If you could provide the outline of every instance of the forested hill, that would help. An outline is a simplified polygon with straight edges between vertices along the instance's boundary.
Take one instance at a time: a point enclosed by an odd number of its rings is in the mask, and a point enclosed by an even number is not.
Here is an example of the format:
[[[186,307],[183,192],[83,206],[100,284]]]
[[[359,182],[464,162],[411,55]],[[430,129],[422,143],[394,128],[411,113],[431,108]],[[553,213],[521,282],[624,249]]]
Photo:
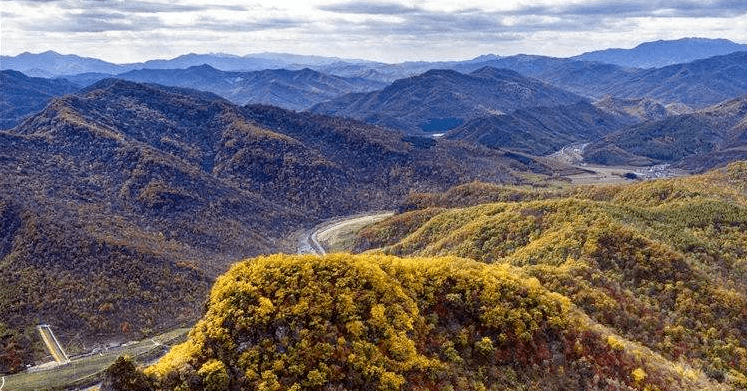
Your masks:
[[[613,165],[640,162],[647,164],[659,164],[664,163],[677,164],[694,172],[699,172],[725,164],[731,161],[747,159],[747,95],[726,101],[693,113],[672,116],[656,121],[650,121],[620,129],[590,144],[584,151],[584,157],[589,162]]]
[[[392,207],[412,190],[441,190],[474,179],[517,183],[530,164],[538,170],[549,171],[540,164],[499,151],[414,137],[356,122],[261,106],[239,107],[213,94],[191,90],[107,79],[74,94],[53,100],[45,109],[14,129],[0,133],[0,306],[4,310],[0,326],[7,355],[0,355],[3,373],[20,369],[43,351],[32,329],[39,322],[49,323],[72,354],[94,343],[131,340],[170,327],[188,324],[197,318],[210,282],[238,258],[288,249],[282,240],[291,232],[333,216]]]
[[[155,364],[141,369],[124,358],[108,370],[106,387],[136,382],[145,390],[211,389],[388,390],[454,389],[465,390],[526,390],[528,384],[543,390],[747,390],[747,270],[743,253],[747,239],[747,162],[739,162],[703,175],[614,186],[537,188],[471,183],[440,193],[412,194],[400,214],[358,232],[359,250],[370,249],[359,255],[339,253],[321,257],[280,255],[248,259],[235,265],[215,282],[204,314],[191,331],[187,341],[177,346]]]
[[[538,279],[543,287],[566,297],[593,320],[602,324],[621,337],[647,347],[667,360],[666,368],[680,368],[684,364],[723,384],[736,389],[747,389],[747,272],[745,260],[747,237],[747,163],[739,162],[706,174],[684,178],[643,182],[629,185],[584,187],[561,190],[517,188],[475,183],[458,187],[446,193],[413,195],[403,206],[408,211],[360,232],[358,250],[378,248],[377,252],[402,256],[460,256],[495,265],[511,265]],[[653,362],[655,356],[642,356],[639,362]],[[681,389],[673,383],[659,389]]]
[[[392,256],[335,254],[322,257],[279,255],[248,260],[238,264],[215,282],[204,317],[193,327],[187,341],[175,347],[157,363],[142,371],[123,358],[109,369],[104,389],[127,389],[126,384],[138,384],[139,390],[225,389],[250,390],[412,390],[435,389],[484,390],[525,390],[527,383],[544,390],[644,390],[711,390],[719,388],[700,371],[684,366],[675,367],[658,354],[597,324],[566,298],[542,286],[537,279],[510,265],[490,265],[462,258],[400,258]]]

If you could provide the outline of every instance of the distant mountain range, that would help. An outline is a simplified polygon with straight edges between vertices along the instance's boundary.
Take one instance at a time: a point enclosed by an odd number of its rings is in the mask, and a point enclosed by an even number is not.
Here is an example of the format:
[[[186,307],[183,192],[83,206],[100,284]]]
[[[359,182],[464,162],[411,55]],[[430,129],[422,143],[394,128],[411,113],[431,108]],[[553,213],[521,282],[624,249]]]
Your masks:
[[[676,40],[663,40],[643,43],[632,49],[611,49],[589,52],[573,57],[573,59],[602,62],[626,67],[643,68],[658,68],[676,64],[691,62],[700,59],[728,54],[739,51],[747,51],[747,44],[740,44],[724,39],[687,38]]]
[[[595,99],[600,99],[607,95],[623,98],[650,98],[666,103],[679,103],[701,108],[747,93],[747,52],[736,52],[729,54],[661,68],[645,69],[628,68],[609,64],[569,59],[522,55],[457,66],[460,71],[470,72],[476,67],[487,66],[510,69],[528,77],[532,77],[583,96]]]
[[[545,83],[513,71],[484,66],[467,74],[448,69],[428,71],[420,75],[398,80],[387,86],[373,80],[332,76],[310,69],[227,72],[205,65],[183,69],[151,69],[130,71],[116,76],[124,79],[199,89],[214,92],[239,104],[262,103],[297,110],[309,108],[311,112],[353,118],[372,124],[402,130],[412,134],[433,134],[451,132],[446,138],[475,142],[493,148],[506,148],[535,155],[548,154],[572,142],[589,142],[627,125],[658,120],[747,94],[747,52],[736,53],[655,69],[642,70],[584,61],[531,56],[496,57],[489,56],[458,66],[467,69],[488,63],[515,69],[545,79]],[[52,97],[75,91],[75,84],[59,79],[30,78],[16,71],[2,71],[3,127],[9,128],[17,124],[26,116],[41,109]],[[69,78],[82,85],[99,80],[108,75],[86,73]],[[588,99],[581,96],[603,97],[594,106],[576,104]],[[592,158],[598,162],[618,154],[602,155]],[[632,159],[639,164],[652,161]],[[550,84],[567,87],[565,91]],[[381,90],[358,93],[376,88]]]
[[[96,59],[47,51],[39,54],[23,53],[16,56],[0,56],[0,69],[11,69],[20,71],[30,76],[49,77],[87,73],[101,73],[113,75],[139,69],[182,69],[205,64],[224,71],[248,71],[284,68],[294,70],[309,68],[337,76],[373,78],[386,82],[423,73],[431,69],[453,69],[463,72],[470,72],[503,57],[491,54],[480,56],[470,60],[433,62],[417,61],[390,64],[373,61],[275,53],[263,53],[241,56],[226,54],[187,54],[171,59],[163,59],[127,64],[115,64]],[[586,53],[568,59],[598,62],[633,68],[661,67],[741,51],[747,51],[747,45],[721,39],[685,38],[685,39],[644,43],[633,49],[611,49]],[[510,68],[528,76],[537,77],[532,73],[526,73],[516,68]],[[531,56],[519,55],[518,58],[539,58],[544,56]]]
[[[71,75],[86,73],[99,73],[113,75],[139,69],[181,69],[206,64],[224,71],[247,71],[284,68],[289,69],[300,69],[313,66],[326,66],[344,61],[354,64],[361,60],[345,60],[332,57],[310,56],[276,53],[265,53],[240,56],[225,54],[187,54],[168,60],[151,60],[139,63],[121,64],[116,64],[92,58],[82,57],[75,55],[65,55],[52,51],[36,54],[26,52],[15,56],[0,56],[0,69],[11,69],[19,71],[31,76],[48,77]]]
[[[307,68],[300,70],[277,69],[247,72],[228,72],[218,70],[208,65],[202,65],[183,69],[151,69],[135,70],[116,75],[120,79],[171,86],[191,88],[215,93],[237,104],[269,104],[293,110],[302,110],[324,101],[352,92],[365,92],[383,88],[385,83],[361,78],[346,78],[324,74]],[[17,125],[25,116],[40,111],[51,98],[73,92],[83,87],[114,76],[101,73],[86,73],[58,78],[31,78],[17,71],[5,70],[0,72],[3,89],[0,92],[0,104],[2,108],[2,119],[0,123],[0,129],[8,129]]]
[[[665,67],[638,71],[608,87],[600,92],[620,97],[649,97],[667,103],[681,103],[695,107],[701,108],[743,95],[747,93],[747,51],[743,51]]]
[[[242,57],[226,55],[186,55],[175,59],[117,66],[97,60],[47,53],[3,58],[3,67],[21,64],[42,64],[55,72],[78,70],[116,71],[140,65],[153,67],[184,66],[199,61],[211,62],[226,68],[277,65],[293,67],[306,63],[330,73],[307,68],[294,70],[280,69],[243,72],[220,70],[206,64],[178,69],[139,69],[117,74],[116,78],[213,92],[237,104],[267,104],[294,110],[308,109],[314,113],[347,117],[416,134],[448,133],[447,138],[473,142],[494,148],[506,148],[536,155],[550,153],[569,143],[590,141],[626,126],[662,120],[747,94],[747,50],[658,68],[640,69],[582,59],[595,53],[567,59],[521,55],[506,57],[489,55],[462,62],[415,62],[388,64],[319,57],[265,54]],[[10,70],[2,72],[2,128],[16,126],[26,116],[42,109],[52,97],[59,96],[111,76],[107,73],[82,73],[66,76],[70,80],[34,78]],[[610,52],[619,57],[653,57],[645,53],[666,53],[677,48],[704,48],[701,55],[739,49],[742,45],[722,40],[686,39],[643,44],[635,50]],[[399,79],[388,85],[380,80],[422,70],[420,74]],[[365,75],[370,78],[334,76],[333,72]],[[682,56],[698,57],[683,49]],[[587,103],[596,100],[593,107]]]
[[[184,87],[213,92],[237,104],[268,104],[294,110],[301,110],[309,108],[315,104],[352,92],[367,92],[385,87],[385,83],[361,78],[346,78],[325,74],[306,68],[299,70],[272,69],[248,72],[227,72],[218,70],[208,65],[202,65],[181,69],[160,70],[152,69],[135,70],[115,76],[121,79],[172,86]]]
[[[399,80],[382,90],[374,92],[358,94],[349,94],[312,107],[310,111],[321,114],[350,117],[370,123],[407,131],[413,133],[429,132],[434,133],[442,133],[456,127],[469,120],[487,115],[504,113],[527,107],[564,105],[582,101],[581,97],[537,80],[528,78],[510,70],[485,67],[468,74],[464,74],[451,70],[431,70],[421,75]]]
[[[0,67],[4,70],[9,69],[21,72],[29,76],[40,77],[51,77],[76,74],[89,72],[104,73],[108,74],[119,73],[130,69],[125,65],[120,65],[107,62],[102,60],[74,55],[63,55],[53,51],[42,52],[37,54],[26,52],[22,53],[16,56],[0,56]]]

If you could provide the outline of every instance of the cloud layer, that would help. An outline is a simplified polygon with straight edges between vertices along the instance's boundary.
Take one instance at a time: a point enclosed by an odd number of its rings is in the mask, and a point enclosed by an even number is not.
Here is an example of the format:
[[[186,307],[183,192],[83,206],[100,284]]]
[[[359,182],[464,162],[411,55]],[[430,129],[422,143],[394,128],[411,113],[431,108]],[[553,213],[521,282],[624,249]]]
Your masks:
[[[279,0],[263,4],[224,0],[209,4],[197,1],[53,0],[49,1],[2,0],[2,54],[16,54],[23,51],[54,50],[96,56],[118,62],[135,61],[157,57],[170,57],[189,52],[228,52],[238,54],[268,51],[367,58],[393,62],[408,59],[442,59],[465,58],[489,52],[504,54],[523,52],[562,56],[607,47],[629,47],[646,40],[679,38],[685,36],[720,37],[742,42],[747,36],[747,3],[742,0],[697,1],[687,0],[663,1],[659,0],[639,1],[602,0],[596,1],[546,0],[527,5],[522,1],[485,2],[465,0],[458,7],[447,1],[386,2],[330,0],[293,1]]]

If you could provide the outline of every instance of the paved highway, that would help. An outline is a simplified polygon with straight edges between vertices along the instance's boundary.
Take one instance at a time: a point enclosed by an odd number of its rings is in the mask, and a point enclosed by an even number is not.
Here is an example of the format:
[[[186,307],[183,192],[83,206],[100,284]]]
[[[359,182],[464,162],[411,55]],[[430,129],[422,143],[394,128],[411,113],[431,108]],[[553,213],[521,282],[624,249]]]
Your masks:
[[[392,216],[393,212],[373,212],[365,215],[358,214],[340,218],[335,218],[316,226],[305,234],[301,241],[298,252],[301,253],[311,253],[324,256],[327,252],[319,240],[327,241],[336,235],[341,231],[352,226],[358,226],[372,224],[383,219]]]
[[[66,363],[70,361],[60,345],[59,342],[53,334],[49,325],[38,325],[37,328],[46,346],[50,353],[53,357],[58,363]]]

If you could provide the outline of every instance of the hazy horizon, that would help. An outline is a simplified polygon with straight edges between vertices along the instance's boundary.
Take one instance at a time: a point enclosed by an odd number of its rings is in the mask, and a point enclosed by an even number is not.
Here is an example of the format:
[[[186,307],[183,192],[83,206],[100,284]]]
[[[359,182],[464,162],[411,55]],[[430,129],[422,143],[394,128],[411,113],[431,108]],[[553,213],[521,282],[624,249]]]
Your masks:
[[[520,53],[564,57],[607,48],[632,48],[643,42],[680,39],[684,37],[721,38],[747,44],[747,3],[728,0],[697,2],[682,0],[671,2],[600,0],[589,1],[547,0],[527,5],[518,0],[495,2],[464,1],[457,6],[440,0],[370,2],[335,0],[317,0],[301,2],[282,0],[249,4],[240,1],[226,0],[211,4],[195,1],[169,2],[159,1],[101,1],[55,0],[40,2],[25,0],[2,0],[1,54],[12,56],[25,52],[38,53],[52,50],[62,54],[74,54],[120,64],[172,58],[191,53],[222,53],[240,56],[269,52],[369,60],[393,63],[408,61],[464,60],[487,54],[506,56]]]

